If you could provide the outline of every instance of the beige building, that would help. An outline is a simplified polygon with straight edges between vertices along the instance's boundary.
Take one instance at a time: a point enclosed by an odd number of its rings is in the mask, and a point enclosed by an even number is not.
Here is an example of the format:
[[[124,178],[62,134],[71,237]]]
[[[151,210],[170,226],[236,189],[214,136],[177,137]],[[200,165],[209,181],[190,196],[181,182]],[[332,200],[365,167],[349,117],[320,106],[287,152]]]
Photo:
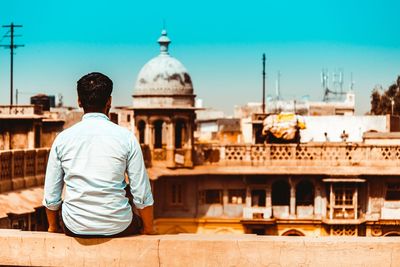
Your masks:
[[[63,130],[64,120],[51,117],[45,114],[40,105],[19,105],[17,106],[0,106],[0,150],[25,149],[30,149],[44,147],[50,147],[57,133]]]

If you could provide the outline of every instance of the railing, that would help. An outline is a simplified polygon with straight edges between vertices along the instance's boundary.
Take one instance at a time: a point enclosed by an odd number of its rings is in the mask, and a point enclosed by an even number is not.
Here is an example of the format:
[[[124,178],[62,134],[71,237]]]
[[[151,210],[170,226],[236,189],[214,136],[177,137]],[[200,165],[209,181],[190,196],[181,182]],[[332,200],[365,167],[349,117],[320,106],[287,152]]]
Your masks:
[[[234,165],[239,166],[243,165],[258,166],[318,166],[331,167],[336,166],[400,167],[400,146],[383,146],[359,144],[287,144],[283,145],[196,145],[194,153],[195,155],[194,160],[197,165],[208,165],[212,164],[221,165]],[[20,150],[10,150],[0,151],[0,192],[11,190],[18,188],[25,187],[40,183],[45,173],[49,148],[40,148],[42,149]],[[153,160],[165,160],[165,149],[154,150]],[[151,163],[149,150],[144,149],[144,157],[149,168]],[[24,181],[22,185],[16,181]]]
[[[18,150],[10,150],[0,151],[0,192],[8,191],[23,188],[27,188],[33,186],[42,184],[45,173],[48,158],[49,148],[40,148],[42,149]]]
[[[196,145],[195,150],[195,161],[197,165],[210,164],[237,165],[269,165],[310,166],[314,165],[333,166],[372,166],[400,166],[400,146],[383,146],[359,144],[286,144],[282,145]]]

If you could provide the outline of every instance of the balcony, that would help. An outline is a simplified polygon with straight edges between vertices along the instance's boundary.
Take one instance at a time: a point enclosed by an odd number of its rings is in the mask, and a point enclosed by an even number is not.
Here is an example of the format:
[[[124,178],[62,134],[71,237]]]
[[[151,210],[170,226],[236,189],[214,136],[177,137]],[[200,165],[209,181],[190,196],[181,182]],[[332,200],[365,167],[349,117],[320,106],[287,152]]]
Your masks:
[[[255,166],[268,164],[279,165],[309,165],[329,164],[329,166],[357,166],[373,164],[377,166],[400,166],[400,146],[379,146],[360,144],[285,144],[283,145],[198,145],[196,149],[199,162],[203,164],[210,164],[215,163],[227,165],[250,165]]]
[[[13,150],[0,151],[0,192],[4,192],[14,190],[26,188],[43,184],[49,150],[47,147],[42,149]]]
[[[272,215],[271,208],[261,207],[244,207],[243,210],[243,218],[246,219],[270,219]]]
[[[213,173],[213,167],[221,174],[234,172],[238,173],[242,172],[251,173],[272,173],[283,174],[287,173],[298,174],[315,174],[322,175],[326,174],[339,175],[398,175],[398,169],[400,165],[400,146],[380,146],[360,144],[331,144],[327,145],[319,144],[288,144],[284,145],[195,145],[194,158],[196,165],[193,169],[181,169],[182,175]],[[49,148],[14,150],[0,151],[0,192],[38,185],[43,182]],[[149,172],[152,179],[156,179],[160,175],[156,170],[151,170],[152,162],[152,154],[145,146],[143,152],[146,164],[149,168]],[[165,150],[155,151],[153,156],[158,160],[165,158]],[[169,174],[166,169],[161,174]]]
[[[274,172],[287,172],[288,167],[293,173],[328,174],[351,175],[374,174],[383,175],[398,174],[398,167],[400,167],[400,146],[369,145],[358,143],[351,144],[323,143],[308,144],[260,145],[195,145],[195,162],[197,166],[213,166],[236,167],[247,168],[252,167],[254,171],[257,167],[275,167]]]

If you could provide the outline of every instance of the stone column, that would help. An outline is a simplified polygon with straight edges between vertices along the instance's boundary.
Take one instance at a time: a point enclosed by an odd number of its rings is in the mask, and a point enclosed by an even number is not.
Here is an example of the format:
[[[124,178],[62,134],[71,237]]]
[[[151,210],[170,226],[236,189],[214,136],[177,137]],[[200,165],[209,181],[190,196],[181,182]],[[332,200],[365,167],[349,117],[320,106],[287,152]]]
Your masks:
[[[190,121],[189,121],[186,126],[186,144],[184,145],[185,149],[185,167],[193,167],[192,152],[193,133],[192,129],[192,125]]]
[[[28,145],[26,149],[34,149],[35,147],[35,134],[34,129],[32,129],[28,132],[27,136],[28,140],[28,144],[26,145]]]
[[[334,184],[330,183],[330,196],[329,211],[329,219],[332,220],[333,218],[333,212],[334,198],[333,189],[333,185]]]
[[[229,198],[228,189],[224,189],[223,192],[223,205],[226,206],[229,202]]]
[[[265,212],[264,217],[266,219],[271,218],[272,214],[272,195],[271,184],[267,184],[266,189],[265,187],[266,195],[266,207],[267,211]]]
[[[296,189],[294,184],[295,183],[290,180],[292,179],[289,179],[290,189],[290,205],[289,209],[290,213],[290,217],[295,217],[296,215]]]
[[[134,112],[132,111],[129,112],[130,120],[130,130],[134,133],[138,132],[137,131],[137,130],[135,122]]]
[[[176,166],[175,163],[175,123],[171,121],[167,123],[167,133],[168,131],[166,151],[167,155],[167,163],[168,167],[172,168]]]
[[[153,141],[153,135],[154,127],[151,123],[147,122],[146,121],[145,130],[145,144],[148,145],[151,150],[152,150],[154,146]]]
[[[358,185],[356,185],[354,194],[353,198],[354,212],[354,217],[355,215],[354,219],[358,219]]]
[[[249,208],[252,206],[251,203],[251,191],[249,186],[247,186],[246,189],[246,195],[245,206]]]
[[[3,149],[5,150],[9,150],[13,149],[10,147],[12,146],[11,143],[11,134],[9,130],[6,130],[5,134],[4,132],[4,145]]]
[[[316,185],[315,188],[314,205],[314,216],[318,219],[322,217],[322,202],[321,191],[319,185]]]

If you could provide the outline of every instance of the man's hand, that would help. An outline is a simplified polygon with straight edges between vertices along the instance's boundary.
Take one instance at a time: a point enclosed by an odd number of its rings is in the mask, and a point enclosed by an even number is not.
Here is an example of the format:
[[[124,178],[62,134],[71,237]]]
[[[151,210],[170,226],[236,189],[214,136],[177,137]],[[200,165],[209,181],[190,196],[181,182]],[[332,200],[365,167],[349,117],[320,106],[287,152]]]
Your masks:
[[[53,233],[59,233],[60,232],[58,227],[50,226],[49,225],[48,232]]]
[[[49,226],[48,228],[48,232],[55,233],[61,232],[60,231],[58,225],[58,211],[56,211],[50,210],[46,208],[46,213],[48,221]]]
[[[146,235],[158,235],[159,233],[153,229],[142,229],[141,232],[141,234]]]
[[[153,206],[148,206],[142,209],[138,209],[139,214],[142,219],[143,223],[143,228],[141,232],[143,234],[148,235],[152,235],[156,234],[156,233],[153,228]]]

